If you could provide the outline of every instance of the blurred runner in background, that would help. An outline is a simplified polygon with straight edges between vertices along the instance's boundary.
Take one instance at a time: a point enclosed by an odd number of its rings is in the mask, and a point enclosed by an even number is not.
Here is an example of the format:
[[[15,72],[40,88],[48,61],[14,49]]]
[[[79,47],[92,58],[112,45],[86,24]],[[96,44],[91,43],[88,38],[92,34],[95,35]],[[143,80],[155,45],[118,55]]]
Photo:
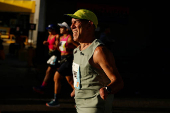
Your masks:
[[[61,64],[59,68],[56,72],[54,76],[54,98],[51,102],[47,103],[46,102],[46,106],[52,107],[56,107],[60,106],[59,102],[58,101],[58,94],[60,93],[61,83],[61,79],[63,79],[65,77],[67,81],[74,90],[73,82],[72,71],[73,54],[73,52],[74,48],[78,46],[78,43],[74,42],[72,36],[69,32],[70,32],[70,28],[66,22],[62,22],[64,23],[58,23],[58,24],[60,27],[60,34],[63,35],[59,37],[60,41],[59,46],[58,45],[60,52],[61,50],[61,60],[60,64]]]
[[[43,44],[47,46],[48,46],[49,50],[49,60],[47,62],[48,66],[49,65],[46,71],[46,74],[43,81],[41,86],[37,87],[33,87],[33,90],[41,94],[43,94],[47,85],[49,81],[52,76],[52,72],[57,70],[57,69],[59,66],[58,60],[60,60],[60,52],[57,48],[57,46],[59,42],[58,43],[59,39],[59,34],[56,33],[56,27],[58,27],[53,24],[51,24],[46,28],[48,31],[49,35],[47,41],[44,41]]]

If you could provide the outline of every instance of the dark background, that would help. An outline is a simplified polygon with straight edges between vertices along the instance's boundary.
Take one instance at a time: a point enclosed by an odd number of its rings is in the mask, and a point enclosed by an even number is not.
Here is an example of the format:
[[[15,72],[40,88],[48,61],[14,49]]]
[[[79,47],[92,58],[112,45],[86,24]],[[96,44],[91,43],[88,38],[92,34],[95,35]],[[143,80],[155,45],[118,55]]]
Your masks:
[[[71,22],[69,17],[63,15],[65,14],[74,13],[78,9],[84,8],[93,11],[97,15],[99,22],[98,26],[102,29],[106,26],[110,26],[111,30],[110,36],[116,41],[113,44],[113,52],[115,59],[117,67],[125,83],[124,89],[117,94],[117,96],[135,96],[133,95],[143,96],[164,97],[169,95],[168,86],[168,76],[170,75],[168,69],[168,61],[169,49],[168,45],[164,39],[156,34],[161,34],[160,31],[155,33],[152,28],[159,25],[160,21],[157,20],[161,19],[163,21],[160,9],[163,7],[154,7],[153,3],[150,3],[142,1],[135,2],[125,1],[103,1],[93,2],[88,0],[84,1],[71,1],[67,0],[63,1],[51,0],[45,0],[45,12],[44,18],[46,27],[50,24],[54,24],[61,23],[65,20],[70,26]],[[36,65],[45,65],[46,61],[46,57],[48,52],[48,48],[41,43],[48,38],[48,33],[45,29],[43,32],[38,32],[37,42],[37,46],[35,49],[36,56],[35,54],[33,61]],[[17,18],[21,20],[19,24],[23,24],[21,21],[28,22],[29,14],[22,14],[17,16],[6,13],[0,13],[5,14],[9,17]],[[102,31],[96,31],[98,37]],[[41,79],[45,76],[42,74],[40,78]],[[25,34],[28,35],[28,32],[25,31]],[[156,11],[157,15],[154,15]],[[1,18],[4,16],[0,16]],[[24,24],[29,25],[30,24]]]
[[[165,64],[164,57],[163,59],[164,54],[167,54],[165,48],[161,46],[157,47],[157,45],[153,43],[152,26],[153,22],[152,13],[153,8],[152,5],[144,2],[133,3],[121,1],[114,1],[110,2],[104,1],[95,3],[90,1],[82,1],[76,2],[72,1],[51,3],[50,1],[46,1],[46,26],[51,23],[55,24],[60,23],[64,21],[68,22],[70,24],[71,20],[66,16],[62,15],[65,14],[74,13],[78,9],[85,8],[93,11],[97,15],[99,22],[99,26],[102,30],[106,26],[110,26],[111,30],[111,36],[115,41],[113,44],[113,52],[116,62],[117,67],[123,78],[125,83],[125,88],[117,95],[127,95],[132,96],[137,95],[150,96],[148,95],[155,96],[161,96],[163,91],[165,95],[167,93],[166,88],[166,83],[161,80],[168,75]],[[42,48],[38,49],[41,45],[43,40],[40,33],[39,33],[37,49],[38,52],[43,51]],[[98,34],[102,33],[99,30]],[[55,16],[51,17],[54,13]],[[41,34],[44,35],[44,33]]]

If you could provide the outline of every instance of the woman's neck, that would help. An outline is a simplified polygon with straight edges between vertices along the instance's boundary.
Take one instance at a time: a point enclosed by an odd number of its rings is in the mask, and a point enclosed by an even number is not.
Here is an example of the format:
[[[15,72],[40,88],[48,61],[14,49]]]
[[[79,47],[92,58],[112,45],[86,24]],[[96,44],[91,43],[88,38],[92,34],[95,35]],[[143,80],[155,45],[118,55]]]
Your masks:
[[[62,37],[66,38],[69,34],[67,33],[62,35],[64,36]]]

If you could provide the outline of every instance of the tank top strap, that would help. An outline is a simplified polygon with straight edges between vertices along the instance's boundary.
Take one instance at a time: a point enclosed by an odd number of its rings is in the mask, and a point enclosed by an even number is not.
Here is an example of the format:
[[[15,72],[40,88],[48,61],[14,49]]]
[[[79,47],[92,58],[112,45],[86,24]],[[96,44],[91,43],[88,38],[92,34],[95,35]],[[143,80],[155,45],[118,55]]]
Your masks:
[[[96,39],[91,44],[87,49],[83,50],[81,52],[83,52],[84,55],[87,55],[87,57],[86,56],[87,60],[90,60],[90,58],[93,56],[95,50],[99,45],[105,45],[100,40]],[[80,50],[79,51],[80,51]]]
[[[48,41],[49,40],[52,40],[50,39],[49,39],[51,36],[50,34],[48,37]],[[52,39],[58,35],[59,34],[55,35],[54,36]]]
[[[67,41],[70,35],[68,35],[66,39]]]
[[[66,41],[66,43],[70,35],[68,35],[65,39],[64,36],[62,37],[61,41]]]

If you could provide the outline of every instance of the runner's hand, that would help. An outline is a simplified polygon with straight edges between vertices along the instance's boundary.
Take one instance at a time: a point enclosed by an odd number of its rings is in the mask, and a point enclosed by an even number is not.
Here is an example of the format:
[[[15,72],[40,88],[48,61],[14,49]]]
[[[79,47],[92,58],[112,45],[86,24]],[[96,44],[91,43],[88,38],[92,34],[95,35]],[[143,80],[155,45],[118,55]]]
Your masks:
[[[72,97],[76,96],[75,95],[75,88],[70,95]]]
[[[45,41],[42,43],[45,45],[49,45],[49,42]]]
[[[103,100],[105,100],[107,98],[108,94],[108,93],[105,87],[102,87],[100,90],[100,95]]]

